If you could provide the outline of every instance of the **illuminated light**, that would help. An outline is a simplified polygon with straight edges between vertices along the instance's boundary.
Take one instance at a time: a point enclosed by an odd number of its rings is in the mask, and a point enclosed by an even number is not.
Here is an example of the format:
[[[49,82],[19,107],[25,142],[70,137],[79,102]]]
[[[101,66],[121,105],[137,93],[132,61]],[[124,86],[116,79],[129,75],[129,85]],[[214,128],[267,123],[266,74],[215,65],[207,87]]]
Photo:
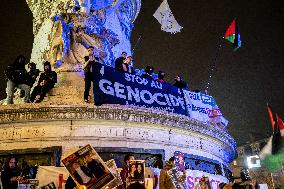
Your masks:
[[[261,167],[260,160],[259,156],[257,155],[253,156],[251,156],[247,157],[247,164],[249,169],[252,168],[254,168]]]
[[[61,60],[57,60],[55,65],[56,67],[60,67],[62,65],[62,61]]]

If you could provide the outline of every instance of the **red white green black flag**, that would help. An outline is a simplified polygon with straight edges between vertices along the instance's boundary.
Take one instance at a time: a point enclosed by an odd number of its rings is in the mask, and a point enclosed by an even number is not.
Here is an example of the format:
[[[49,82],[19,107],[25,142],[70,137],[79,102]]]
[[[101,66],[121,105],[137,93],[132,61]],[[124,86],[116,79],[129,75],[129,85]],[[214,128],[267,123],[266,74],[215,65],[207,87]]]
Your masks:
[[[241,47],[241,39],[239,29],[237,25],[237,23],[235,19],[231,22],[231,23],[223,37],[224,38],[228,40],[229,42],[233,44],[234,50],[236,50]]]

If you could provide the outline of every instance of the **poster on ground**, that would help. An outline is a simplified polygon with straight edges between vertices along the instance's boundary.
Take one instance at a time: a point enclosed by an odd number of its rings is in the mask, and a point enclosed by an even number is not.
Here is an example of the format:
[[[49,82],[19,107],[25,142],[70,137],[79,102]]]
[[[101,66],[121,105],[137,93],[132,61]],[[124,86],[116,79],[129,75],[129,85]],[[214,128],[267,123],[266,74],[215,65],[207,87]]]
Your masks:
[[[74,153],[68,156],[62,160],[62,162],[69,172],[73,179],[77,185],[78,186],[84,186],[88,189],[99,189],[103,188],[112,181],[113,181],[115,177],[113,175],[107,166],[97,153],[91,146],[92,145],[88,145],[84,147],[83,147]]]

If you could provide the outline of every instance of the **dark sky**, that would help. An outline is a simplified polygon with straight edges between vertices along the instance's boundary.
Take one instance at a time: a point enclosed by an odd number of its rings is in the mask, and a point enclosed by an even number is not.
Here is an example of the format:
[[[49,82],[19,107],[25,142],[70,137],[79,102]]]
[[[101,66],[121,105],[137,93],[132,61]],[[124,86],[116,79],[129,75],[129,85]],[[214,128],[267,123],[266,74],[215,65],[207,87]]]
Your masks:
[[[164,70],[167,74],[167,80],[171,83],[175,74],[182,74],[189,85],[191,89],[203,90],[208,77],[209,66],[214,58],[218,44],[222,44],[216,64],[217,69],[213,77],[213,81],[210,93],[215,99],[224,116],[229,120],[228,130],[240,145],[252,140],[257,140],[269,136],[271,132],[267,114],[266,103],[270,103],[275,111],[284,118],[284,41],[284,0],[269,1],[265,0],[242,0],[234,1],[224,0],[200,1],[180,0],[168,0],[171,9],[176,19],[183,28],[181,33],[171,35],[160,30],[160,26],[152,15],[160,4],[162,0],[142,0],[142,7],[133,31],[132,40],[134,45],[141,34],[142,37],[134,56],[135,66],[141,68],[152,64],[158,70]],[[1,3],[0,17],[1,29],[0,46],[0,79],[4,82],[0,82],[0,95],[1,99],[5,97],[5,84],[3,71],[14,59],[20,53],[30,58],[33,43],[32,24],[32,15],[24,0],[5,1]],[[243,46],[235,53],[229,43],[222,39],[223,35],[233,18],[237,19],[241,34]]]

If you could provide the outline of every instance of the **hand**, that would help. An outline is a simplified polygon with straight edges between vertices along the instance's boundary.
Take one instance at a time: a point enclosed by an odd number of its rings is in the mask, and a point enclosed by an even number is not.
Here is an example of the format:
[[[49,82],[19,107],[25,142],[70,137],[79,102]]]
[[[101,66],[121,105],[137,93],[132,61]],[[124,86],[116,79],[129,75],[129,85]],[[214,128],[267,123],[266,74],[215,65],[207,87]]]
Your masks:
[[[14,182],[18,181],[18,177],[13,177],[9,180],[12,182]]]
[[[24,178],[20,176],[16,176],[14,177],[13,177],[9,180],[12,182],[14,182],[19,181],[23,179]]]
[[[80,184],[79,189],[86,189],[86,186],[82,185],[81,186]]]

